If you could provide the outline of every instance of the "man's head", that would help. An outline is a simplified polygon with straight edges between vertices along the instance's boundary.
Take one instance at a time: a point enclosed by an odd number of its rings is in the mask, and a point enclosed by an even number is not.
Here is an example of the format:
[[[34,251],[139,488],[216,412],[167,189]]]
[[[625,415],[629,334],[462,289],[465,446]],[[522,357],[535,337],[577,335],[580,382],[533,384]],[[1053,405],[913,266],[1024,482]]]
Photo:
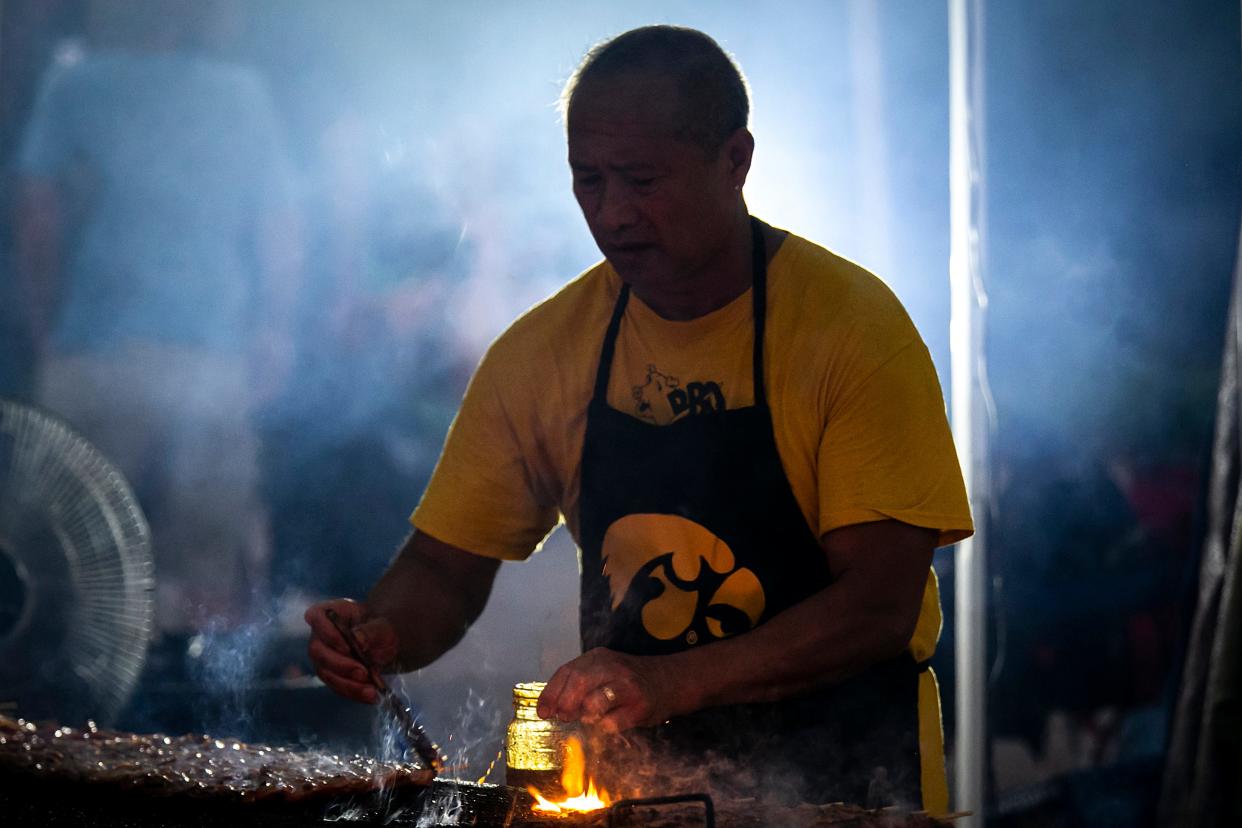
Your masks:
[[[694,30],[669,26],[651,26],[630,31],[592,48],[570,80],[562,99],[575,194],[596,242],[623,278],[640,288],[671,283],[701,274],[745,223],[746,209],[740,192],[749,168],[754,143],[746,127],[749,110],[745,81],[736,65],[710,37]]]
[[[697,30],[669,25],[656,25],[633,29],[596,45],[589,50],[565,86],[561,100],[562,111],[567,123],[580,87],[603,80],[653,73],[670,81],[678,93],[679,105],[674,126],[679,137],[697,144],[710,154],[715,154],[731,134],[748,126],[749,100],[747,85],[739,67],[711,37]]]

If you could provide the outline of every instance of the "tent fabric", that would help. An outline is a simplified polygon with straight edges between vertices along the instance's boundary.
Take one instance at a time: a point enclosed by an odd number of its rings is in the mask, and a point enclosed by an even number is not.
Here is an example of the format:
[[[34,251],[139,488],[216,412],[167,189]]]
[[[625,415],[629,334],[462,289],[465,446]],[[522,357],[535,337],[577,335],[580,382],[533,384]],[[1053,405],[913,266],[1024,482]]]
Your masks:
[[[1238,484],[1242,465],[1242,240],[1240,236],[1219,393],[1208,500],[1207,530],[1201,564],[1197,602],[1168,753],[1157,824],[1177,828],[1212,828],[1242,824],[1242,563],[1242,493]]]

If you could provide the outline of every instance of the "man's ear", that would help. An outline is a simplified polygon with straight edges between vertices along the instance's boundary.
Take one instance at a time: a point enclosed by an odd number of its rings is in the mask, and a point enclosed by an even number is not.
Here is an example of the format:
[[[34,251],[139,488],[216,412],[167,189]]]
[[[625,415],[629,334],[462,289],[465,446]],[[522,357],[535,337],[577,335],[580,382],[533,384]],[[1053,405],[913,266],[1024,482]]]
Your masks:
[[[725,163],[730,182],[734,189],[739,189],[745,184],[751,164],[754,148],[754,138],[747,128],[742,127],[729,136],[722,148],[721,155]]]

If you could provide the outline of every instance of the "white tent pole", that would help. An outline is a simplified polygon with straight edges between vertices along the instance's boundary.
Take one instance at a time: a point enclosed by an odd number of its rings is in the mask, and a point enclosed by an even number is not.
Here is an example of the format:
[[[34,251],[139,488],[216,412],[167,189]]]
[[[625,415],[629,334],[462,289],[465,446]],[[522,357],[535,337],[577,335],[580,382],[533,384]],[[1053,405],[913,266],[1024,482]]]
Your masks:
[[[951,409],[953,431],[976,524],[976,535],[955,547],[955,626],[956,716],[954,809],[972,811],[975,815],[958,823],[963,828],[978,828],[984,824],[985,782],[987,777],[986,684],[986,556],[988,399],[983,347],[983,319],[987,301],[983,286],[983,87],[982,76],[983,0],[949,0],[950,173]]]

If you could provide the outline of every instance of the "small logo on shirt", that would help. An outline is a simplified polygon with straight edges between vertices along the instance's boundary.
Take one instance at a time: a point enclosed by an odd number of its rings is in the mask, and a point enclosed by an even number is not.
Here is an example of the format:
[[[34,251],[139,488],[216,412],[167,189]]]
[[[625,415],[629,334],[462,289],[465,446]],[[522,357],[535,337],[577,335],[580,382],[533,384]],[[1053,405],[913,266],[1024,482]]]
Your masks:
[[[693,416],[726,410],[726,402],[720,383],[713,381],[700,382],[696,381],[690,382],[683,388],[678,378],[660,372],[654,364],[649,364],[645,384],[633,386],[632,392],[635,402],[635,411],[640,418],[657,425],[665,425],[683,416]]]

